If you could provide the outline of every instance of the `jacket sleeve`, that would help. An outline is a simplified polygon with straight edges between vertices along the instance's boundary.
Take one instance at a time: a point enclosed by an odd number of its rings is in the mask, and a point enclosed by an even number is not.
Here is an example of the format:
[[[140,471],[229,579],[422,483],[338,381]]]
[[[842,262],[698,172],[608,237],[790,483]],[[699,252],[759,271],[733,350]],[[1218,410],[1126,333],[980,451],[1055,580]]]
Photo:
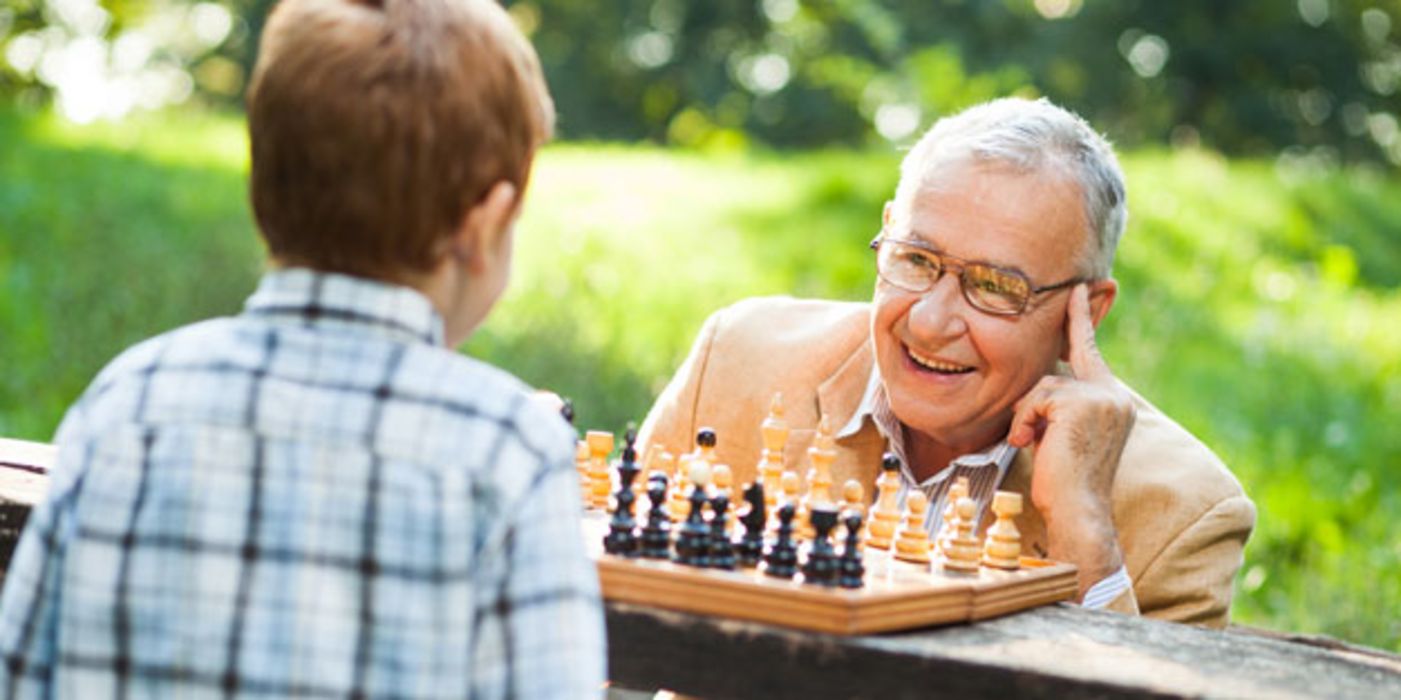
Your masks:
[[[1132,612],[1127,606],[1135,603],[1143,615],[1164,620],[1221,628],[1228,624],[1234,577],[1243,563],[1243,548],[1254,526],[1256,514],[1253,504],[1244,496],[1232,496],[1217,502],[1175,537],[1141,573],[1133,586],[1136,600],[1122,601],[1123,596],[1110,603],[1110,609]]]
[[[649,411],[640,430],[638,444],[645,456],[653,444],[660,444],[676,456],[691,449],[696,428],[695,416],[714,341],[726,311],[720,310],[707,319],[687,357]]]

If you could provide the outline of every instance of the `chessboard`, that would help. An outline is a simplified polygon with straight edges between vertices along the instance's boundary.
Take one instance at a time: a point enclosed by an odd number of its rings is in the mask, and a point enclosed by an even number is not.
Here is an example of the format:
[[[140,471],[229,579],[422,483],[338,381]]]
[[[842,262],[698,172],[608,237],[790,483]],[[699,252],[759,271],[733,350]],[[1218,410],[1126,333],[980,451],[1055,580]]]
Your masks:
[[[718,617],[734,618],[841,635],[876,633],[980,620],[1074,598],[1077,590],[1075,566],[1023,556],[1015,572],[982,567],[977,574],[944,573],[937,561],[925,566],[894,559],[886,550],[870,549],[866,552],[864,586],[854,589],[806,584],[799,580],[774,578],[754,568],[729,571],[688,566],[666,560],[631,558],[606,553],[601,542],[608,530],[608,517],[602,512],[586,513],[584,530],[592,556],[596,560],[604,599]]]
[[[811,467],[803,480],[781,458],[786,433],[778,397],[763,427],[765,446],[760,477],[742,488],[744,511],[733,514],[730,504],[736,493],[728,466],[714,463],[714,431],[700,429],[694,450],[676,459],[658,444],[640,464],[631,430],[618,460],[611,462],[613,434],[592,430],[578,442],[576,459],[585,511],[583,529],[606,599],[712,616],[735,618],[836,634],[865,634],[979,620],[1073,598],[1077,592],[1077,569],[1072,565],[1023,556],[1013,517],[1021,511],[1021,496],[999,491],[988,505],[997,518],[982,541],[977,536],[976,506],[963,483],[955,483],[940,529],[931,536],[923,493],[914,489],[900,502],[899,458],[887,453],[872,503],[865,500],[863,486],[852,480],[842,486],[840,503],[833,492],[829,467],[835,458],[830,431],[822,424],[807,459]],[[645,489],[637,476],[647,470]]]

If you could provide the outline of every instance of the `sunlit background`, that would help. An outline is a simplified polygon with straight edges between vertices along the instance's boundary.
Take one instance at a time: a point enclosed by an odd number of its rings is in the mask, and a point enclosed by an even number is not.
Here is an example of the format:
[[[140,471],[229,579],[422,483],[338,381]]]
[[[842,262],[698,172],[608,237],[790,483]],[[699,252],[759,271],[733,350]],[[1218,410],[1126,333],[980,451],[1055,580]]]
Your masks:
[[[874,278],[866,243],[894,186],[901,152],[937,117],[1001,94],[1047,96],[1085,115],[1120,147],[1129,179],[1131,217],[1116,269],[1125,292],[1102,331],[1103,349],[1118,374],[1202,438],[1234,469],[1262,511],[1237,588],[1237,622],[1308,633],[1312,631],[1401,652],[1401,364],[1401,3],[1396,0],[1133,1],[1029,0],[541,0],[506,4],[541,54],[560,113],[559,139],[539,160],[523,225],[514,287],[467,351],[576,399],[582,427],[615,429],[640,418],[685,353],[703,317],[720,306],[755,293],[865,299]],[[239,105],[269,0],[188,3],[169,0],[3,0],[0,27],[0,435],[45,440],[102,363],[136,340],[197,319],[236,312],[261,271],[261,251],[246,203],[247,146]]]

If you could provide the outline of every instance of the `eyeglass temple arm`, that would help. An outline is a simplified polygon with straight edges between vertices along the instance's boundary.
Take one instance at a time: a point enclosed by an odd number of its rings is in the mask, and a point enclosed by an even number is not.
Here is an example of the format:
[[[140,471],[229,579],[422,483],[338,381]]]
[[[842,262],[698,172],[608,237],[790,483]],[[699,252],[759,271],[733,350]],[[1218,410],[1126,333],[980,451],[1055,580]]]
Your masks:
[[[1033,294],[1037,294],[1067,287],[1084,282],[1089,281],[1089,278],[1075,277],[1061,282],[1033,288],[1029,291]]]

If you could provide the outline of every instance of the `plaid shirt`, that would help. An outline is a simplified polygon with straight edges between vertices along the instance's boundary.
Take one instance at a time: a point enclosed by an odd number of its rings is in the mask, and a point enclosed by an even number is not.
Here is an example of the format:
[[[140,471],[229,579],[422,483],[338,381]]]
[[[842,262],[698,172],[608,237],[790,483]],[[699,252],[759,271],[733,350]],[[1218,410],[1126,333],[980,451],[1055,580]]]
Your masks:
[[[443,348],[441,321],[425,298],[411,290],[344,276],[289,270],[268,274],[241,316],[194,325],[138,345],[108,366],[63,421],[49,496],[33,513],[8,575],[0,608],[0,694],[4,697],[564,697],[599,696],[604,677],[604,637],[597,576],[584,551],[571,432],[558,416],[529,400],[528,388],[508,374]]]

